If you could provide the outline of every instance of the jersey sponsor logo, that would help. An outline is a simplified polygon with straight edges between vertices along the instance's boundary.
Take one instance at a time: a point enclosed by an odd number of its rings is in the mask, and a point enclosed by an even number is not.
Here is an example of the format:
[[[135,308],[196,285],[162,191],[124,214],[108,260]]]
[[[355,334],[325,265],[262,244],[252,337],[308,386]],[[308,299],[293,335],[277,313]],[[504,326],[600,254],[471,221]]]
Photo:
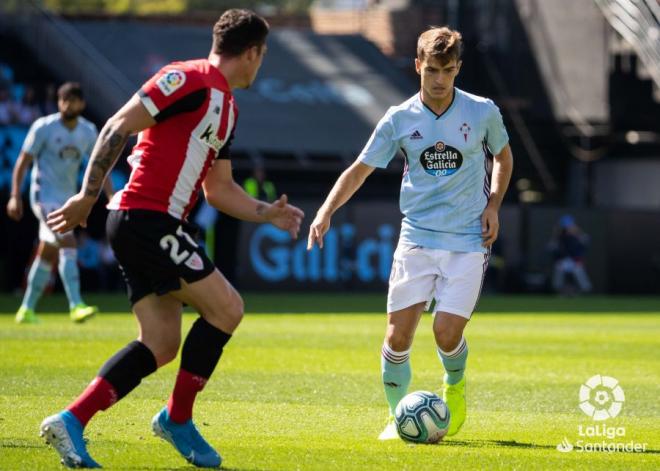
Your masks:
[[[464,122],[459,129],[459,131],[463,134],[465,141],[466,142],[467,142],[468,136],[471,130],[471,128],[468,124]]]
[[[424,150],[420,155],[420,162],[425,172],[430,175],[435,176],[448,176],[457,172],[463,164],[463,157],[459,150],[451,146],[446,145],[443,141],[437,141],[434,145]]]
[[[212,148],[217,152],[222,148],[223,141],[218,138],[212,125],[209,123],[203,132],[198,138],[207,145]]]
[[[186,80],[186,76],[184,72],[177,70],[171,70],[166,73],[158,79],[156,83],[158,87],[165,96],[169,96],[170,95],[183,86]]]
[[[72,159],[76,160],[80,159],[81,155],[80,151],[77,147],[68,145],[61,148],[59,152],[59,157],[62,159]]]
[[[417,130],[416,130],[410,135],[410,139],[412,140],[423,139],[423,137],[421,133]]]

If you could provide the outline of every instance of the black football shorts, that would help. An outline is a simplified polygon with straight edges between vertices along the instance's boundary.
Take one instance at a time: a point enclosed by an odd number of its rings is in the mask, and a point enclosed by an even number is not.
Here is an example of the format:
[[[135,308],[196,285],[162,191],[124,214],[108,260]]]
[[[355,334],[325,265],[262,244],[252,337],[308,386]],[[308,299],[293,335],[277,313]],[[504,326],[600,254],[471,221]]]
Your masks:
[[[108,215],[106,226],[108,238],[126,281],[129,299],[132,305],[151,293],[162,295],[181,288],[180,278],[190,283],[203,279],[214,271],[215,267],[202,248],[198,246],[193,236],[195,232],[191,225],[162,212],[137,209],[139,210],[111,210]]]

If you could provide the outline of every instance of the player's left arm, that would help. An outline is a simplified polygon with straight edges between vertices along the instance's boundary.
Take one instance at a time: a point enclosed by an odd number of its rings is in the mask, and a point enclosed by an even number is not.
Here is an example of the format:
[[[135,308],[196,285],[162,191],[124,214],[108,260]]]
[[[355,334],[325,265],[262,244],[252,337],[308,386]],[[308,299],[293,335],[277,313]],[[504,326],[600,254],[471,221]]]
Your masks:
[[[202,183],[202,187],[208,203],[220,211],[242,220],[261,223],[269,222],[279,228],[287,231],[293,239],[297,238],[301,222],[304,215],[303,211],[292,205],[287,204],[287,196],[283,195],[272,204],[260,201],[248,195],[243,188],[234,181],[232,172],[231,161],[227,159],[216,159]]]
[[[156,124],[156,122],[136,94],[118,111],[105,124],[94,147],[84,175],[82,188],[80,192],[72,197],[59,209],[48,215],[48,224],[54,232],[64,233],[74,229],[78,224],[85,228],[87,218],[100,193],[108,174],[121,154],[130,136]]]
[[[513,167],[513,162],[512,153],[508,142],[498,154],[494,155],[494,159],[491,180],[491,189],[487,205],[482,215],[481,221],[482,227],[483,247],[491,247],[497,238],[499,229],[499,220],[498,213],[511,178]]]

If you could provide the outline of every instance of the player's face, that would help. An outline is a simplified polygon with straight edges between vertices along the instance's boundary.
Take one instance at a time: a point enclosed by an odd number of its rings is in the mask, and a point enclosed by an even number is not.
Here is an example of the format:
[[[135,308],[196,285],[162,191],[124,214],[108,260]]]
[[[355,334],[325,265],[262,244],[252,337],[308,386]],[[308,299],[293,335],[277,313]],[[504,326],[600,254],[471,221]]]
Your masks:
[[[437,58],[429,57],[423,60],[415,59],[416,69],[421,78],[421,86],[424,91],[425,96],[433,100],[442,100],[451,96],[455,79],[459,72],[462,62],[453,59],[443,65]]]
[[[81,114],[85,107],[85,101],[77,97],[67,97],[63,98],[58,98],[58,109],[62,116],[66,120],[72,120],[76,118]]]
[[[246,70],[247,75],[246,79],[246,83],[244,88],[249,88],[255,80],[258,72],[262,64],[265,55],[268,47],[264,44],[261,46],[255,46],[247,51],[246,59],[247,63]]]

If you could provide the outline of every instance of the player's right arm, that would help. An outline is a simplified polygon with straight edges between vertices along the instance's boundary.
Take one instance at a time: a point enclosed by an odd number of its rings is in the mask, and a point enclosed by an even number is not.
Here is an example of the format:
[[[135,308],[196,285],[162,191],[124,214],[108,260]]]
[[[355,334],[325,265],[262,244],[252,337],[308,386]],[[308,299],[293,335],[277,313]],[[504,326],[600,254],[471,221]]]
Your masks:
[[[323,238],[330,228],[331,217],[341,206],[345,204],[362,185],[368,176],[373,172],[376,167],[385,168],[397,152],[397,141],[395,134],[391,108],[379,122],[367,143],[355,162],[341,174],[322,206],[318,210],[317,214],[310,227],[307,250],[311,250],[316,244],[323,249]]]
[[[357,160],[347,169],[341,174],[323,204],[319,209],[310,227],[307,250],[311,250],[316,242],[323,249],[323,237],[329,230],[332,216],[339,208],[345,204],[362,185],[366,179],[376,168],[365,164]]]
[[[33,156],[22,150],[15,164],[12,175],[11,194],[6,208],[8,216],[15,221],[20,221],[23,215],[23,204],[20,191],[24,178],[25,174],[27,170],[33,162]]]
[[[130,136],[156,124],[155,120],[140,100],[140,97],[136,94],[113,116],[106,122],[95,145],[85,172],[81,191],[72,197],[59,209],[48,215],[48,224],[55,232],[62,233],[68,232],[78,225],[85,227],[87,218],[102,189],[107,175],[118,159]]]
[[[33,161],[35,156],[39,155],[45,144],[46,138],[46,128],[44,118],[39,118],[31,126],[22,145],[21,152],[13,169],[11,193],[7,206],[7,214],[12,219],[18,221],[23,217],[23,206],[21,196],[21,187],[27,170]]]

